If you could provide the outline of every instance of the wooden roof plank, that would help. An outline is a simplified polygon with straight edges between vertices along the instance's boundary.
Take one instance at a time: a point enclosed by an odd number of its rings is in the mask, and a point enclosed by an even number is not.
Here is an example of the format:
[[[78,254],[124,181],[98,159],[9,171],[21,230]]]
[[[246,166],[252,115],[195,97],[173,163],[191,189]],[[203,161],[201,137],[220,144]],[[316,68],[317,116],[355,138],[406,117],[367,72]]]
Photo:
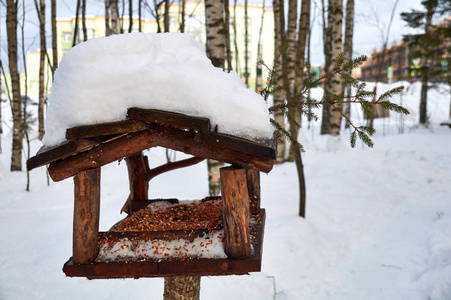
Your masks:
[[[210,131],[211,128],[209,118],[195,117],[179,113],[165,111],[153,109],[144,109],[133,107],[128,109],[127,114],[127,118],[141,121],[150,123],[154,123],[174,128],[185,129],[189,129],[197,131]]]
[[[267,158],[275,160],[276,156],[275,149],[270,147],[237,137],[232,136],[213,132],[199,132],[195,137],[196,142],[203,143],[213,144],[221,147],[231,149],[245,153],[251,154],[258,157]]]
[[[89,150],[103,143],[107,143],[120,137],[124,135],[119,134],[117,135],[112,135],[97,137],[83,139],[79,139],[70,141],[66,141],[59,145],[54,147],[43,147],[38,151],[36,155],[27,160],[27,169],[29,170],[49,164],[56,161],[63,160],[69,157]]]
[[[237,150],[224,148],[218,145],[207,143],[197,143],[194,138],[196,134],[195,132],[176,129],[154,124],[150,129],[129,134],[106,144],[102,144],[90,150],[60,161],[53,162],[49,167],[49,174],[54,181],[59,181],[72,176],[81,171],[102,166],[109,163],[123,158],[138,152],[152,147],[159,146],[179,151],[199,157],[209,158],[243,167],[249,167],[266,173],[270,171],[274,164],[274,159],[259,157],[249,153],[243,153]]]
[[[43,147],[38,151],[36,155],[30,158],[27,162],[27,169],[31,170],[38,167],[46,165],[54,161],[60,160],[72,155],[76,153],[82,152],[90,149],[94,147],[95,145],[100,144],[99,140],[87,139],[78,139],[80,140],[68,141],[58,146],[50,148]]]
[[[145,123],[140,121],[132,120],[124,120],[122,121],[112,122],[92,125],[88,125],[73,127],[66,130],[66,139],[71,140],[109,135],[126,133],[135,132],[148,129]]]

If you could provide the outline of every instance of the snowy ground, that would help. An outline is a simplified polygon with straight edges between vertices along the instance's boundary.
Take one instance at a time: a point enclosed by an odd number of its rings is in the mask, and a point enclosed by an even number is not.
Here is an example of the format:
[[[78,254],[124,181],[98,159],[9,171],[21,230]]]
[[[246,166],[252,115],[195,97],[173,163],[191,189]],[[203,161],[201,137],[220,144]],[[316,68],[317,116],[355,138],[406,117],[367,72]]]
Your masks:
[[[267,211],[262,272],[244,276],[202,278],[201,299],[441,299],[451,299],[451,179],[451,129],[437,125],[448,118],[449,94],[431,91],[429,107],[432,124],[430,129],[414,128],[419,85],[413,85],[403,97],[403,104],[413,110],[413,117],[406,117],[402,126],[398,117],[376,121],[379,133],[374,139],[376,147],[350,149],[347,142],[348,136],[343,132],[341,147],[331,146],[327,138],[318,135],[319,128],[304,129],[304,143],[307,151],[303,156],[307,183],[307,219],[298,218],[298,195],[295,166],[292,162],[276,166],[269,175],[262,174],[262,205]],[[71,255],[73,200],[73,184],[71,179],[47,186],[45,168],[31,171],[31,192],[25,192],[25,172],[9,173],[11,139],[10,128],[4,123],[0,164],[0,299],[132,299],[162,299],[163,279],[115,280],[89,280],[81,278],[66,278],[61,267]],[[176,197],[180,199],[202,198],[208,194],[206,164],[199,165],[167,173],[154,179],[150,186],[150,197]],[[121,218],[119,211],[128,194],[126,165],[114,163],[102,168],[101,230],[106,230]],[[147,153],[153,166],[165,162],[164,149],[156,149]],[[32,145],[33,155],[39,149],[40,143],[35,140]],[[3,112],[7,113],[8,104],[2,103]],[[403,128],[404,134],[398,133]]]

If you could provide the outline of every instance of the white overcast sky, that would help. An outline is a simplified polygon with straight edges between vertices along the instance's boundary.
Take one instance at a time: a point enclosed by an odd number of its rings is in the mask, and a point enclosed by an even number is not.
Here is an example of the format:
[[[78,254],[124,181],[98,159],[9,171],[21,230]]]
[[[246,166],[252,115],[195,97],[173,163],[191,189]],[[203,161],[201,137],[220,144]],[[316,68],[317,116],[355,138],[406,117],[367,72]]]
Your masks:
[[[396,0],[355,0],[355,14],[354,47],[353,55],[354,57],[364,54],[370,56],[373,49],[381,47],[386,34],[391,14]],[[319,64],[324,61],[324,57],[322,49],[321,16],[321,0],[312,0],[312,19],[315,14],[313,25],[311,58],[312,64]],[[411,32],[400,18],[400,13],[408,11],[412,9],[421,9],[421,0],[398,0],[393,22],[389,36],[390,43],[393,41],[400,41],[403,34]],[[35,51],[39,47],[38,28],[36,14],[34,7],[33,0],[25,0],[27,21],[25,25],[25,43],[30,51]],[[76,0],[57,0],[57,6],[58,10],[57,17],[71,17],[74,13],[76,4]],[[7,60],[5,24],[6,8],[0,4],[1,12],[1,35],[2,51],[1,56],[5,65],[7,65]],[[87,14],[92,15],[100,15],[104,14],[104,0],[87,0]],[[47,1],[47,18],[50,19],[50,1]],[[265,0],[266,6],[271,7],[273,1],[269,0]],[[48,30],[48,43],[51,43],[50,27]],[[264,1],[253,0],[249,0],[249,3],[261,3]],[[150,13],[146,12],[146,17],[151,18]],[[232,4],[235,1],[228,1]],[[237,3],[244,2],[241,0]]]

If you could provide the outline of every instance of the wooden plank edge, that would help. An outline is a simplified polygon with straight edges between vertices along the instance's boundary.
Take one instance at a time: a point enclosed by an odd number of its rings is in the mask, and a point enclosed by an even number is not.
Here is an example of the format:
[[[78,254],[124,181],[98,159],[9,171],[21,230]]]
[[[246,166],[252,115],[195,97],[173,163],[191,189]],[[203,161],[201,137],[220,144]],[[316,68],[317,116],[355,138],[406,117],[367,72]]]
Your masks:
[[[137,120],[145,122],[158,124],[174,128],[182,129],[186,129],[198,131],[210,131],[211,129],[210,120],[207,118],[190,116],[185,114],[154,109],[144,109],[136,107],[130,107],[127,112],[127,118],[130,119]]]
[[[79,139],[84,138],[96,137],[109,135],[126,133],[135,132],[148,129],[146,123],[136,120],[123,120],[121,121],[111,122],[89,125],[78,126],[66,129],[66,139],[71,140]]]
[[[199,143],[207,143],[216,145],[225,148],[253,155],[254,156],[269,159],[276,160],[276,153],[275,148],[273,148],[268,145],[260,144],[256,142],[242,138],[237,137],[229,135],[211,132],[198,132],[195,137],[195,141]]]

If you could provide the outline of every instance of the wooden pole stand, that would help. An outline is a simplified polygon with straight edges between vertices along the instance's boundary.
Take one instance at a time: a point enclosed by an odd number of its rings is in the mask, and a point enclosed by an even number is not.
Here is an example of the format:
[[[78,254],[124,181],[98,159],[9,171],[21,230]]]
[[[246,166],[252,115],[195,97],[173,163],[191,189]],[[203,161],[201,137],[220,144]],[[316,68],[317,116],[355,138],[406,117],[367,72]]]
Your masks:
[[[97,256],[99,251],[98,244],[99,221],[100,209],[100,168],[97,168],[79,172],[74,178],[74,214],[73,237],[73,261],[77,264],[88,264],[93,262]]]
[[[248,257],[251,253],[249,226],[249,209],[250,203],[247,182],[246,169],[238,167],[226,167],[220,169],[223,210],[223,216],[225,240],[225,252],[229,258],[243,258]]]

